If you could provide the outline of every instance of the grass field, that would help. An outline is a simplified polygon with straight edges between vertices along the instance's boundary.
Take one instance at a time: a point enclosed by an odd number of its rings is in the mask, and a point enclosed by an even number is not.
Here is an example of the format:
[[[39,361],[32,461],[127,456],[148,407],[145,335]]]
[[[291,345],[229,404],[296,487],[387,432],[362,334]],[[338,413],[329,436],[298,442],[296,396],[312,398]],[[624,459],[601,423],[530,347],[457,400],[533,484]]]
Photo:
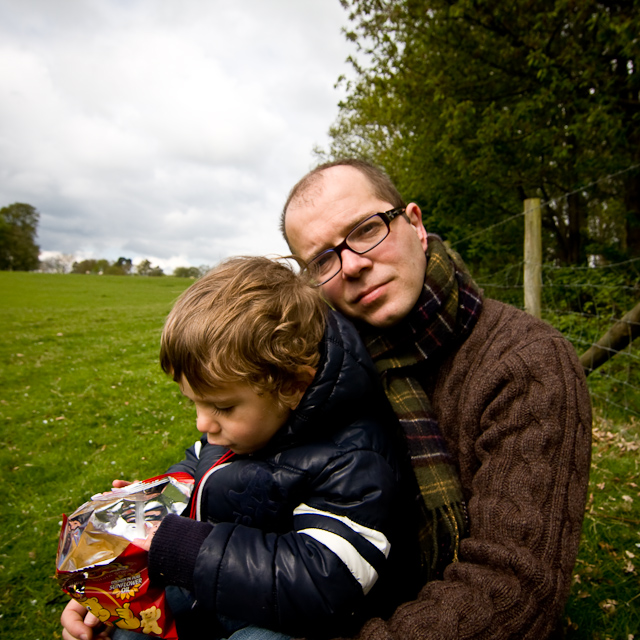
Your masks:
[[[186,279],[37,274],[0,272],[0,325],[3,331],[0,347],[0,532],[0,639],[41,640],[60,637],[59,615],[67,600],[53,578],[61,514],[69,513],[97,491],[109,488],[113,478],[146,478],[164,471],[195,440],[194,409],[182,400],[176,385],[161,372],[157,362],[158,342],[163,321],[177,295],[192,282]],[[640,488],[639,459],[640,424],[632,419],[610,422],[600,418],[595,423],[593,470],[582,545],[567,615],[568,639],[640,639]]]
[[[184,449],[196,439],[191,407],[183,404],[175,384],[164,375],[157,364],[158,342],[164,318],[189,279],[101,277],[0,272],[1,324],[4,333],[0,345],[0,494],[4,503],[0,511],[0,638],[32,639],[59,638],[59,614],[67,599],[54,581],[55,558],[61,515],[72,511],[99,490],[108,489],[113,478],[147,478],[165,470],[173,462],[181,459]]]

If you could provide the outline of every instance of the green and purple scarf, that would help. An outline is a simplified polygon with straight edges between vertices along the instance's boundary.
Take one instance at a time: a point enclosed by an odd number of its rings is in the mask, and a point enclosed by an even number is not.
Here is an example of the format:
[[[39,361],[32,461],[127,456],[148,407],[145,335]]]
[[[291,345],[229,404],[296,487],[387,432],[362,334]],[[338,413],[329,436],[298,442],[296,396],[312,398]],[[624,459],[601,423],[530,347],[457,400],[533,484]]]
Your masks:
[[[446,247],[439,237],[429,234],[425,281],[418,302],[407,317],[397,325],[387,330],[377,330],[371,327],[361,330],[363,338],[380,374],[385,391],[404,431],[413,468],[420,490],[420,541],[423,565],[430,578],[437,577],[449,562],[457,561],[460,541],[467,533],[466,508],[458,472],[449,454],[430,401],[419,380],[439,366],[439,362],[461,343],[474,326],[482,306],[481,291],[472,279],[459,255]]]

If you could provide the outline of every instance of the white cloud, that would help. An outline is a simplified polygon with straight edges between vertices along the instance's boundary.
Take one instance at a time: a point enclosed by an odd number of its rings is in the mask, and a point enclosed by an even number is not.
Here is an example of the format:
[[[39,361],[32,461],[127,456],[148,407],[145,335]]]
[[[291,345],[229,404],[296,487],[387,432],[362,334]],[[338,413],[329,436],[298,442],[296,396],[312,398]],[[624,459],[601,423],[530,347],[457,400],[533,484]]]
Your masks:
[[[41,214],[38,240],[43,250],[114,259],[121,255],[137,259],[144,257],[163,266],[212,264],[232,254],[285,253],[287,249],[278,232],[279,211],[289,189],[313,165],[313,144],[327,145],[327,131],[335,118],[340,94],[333,87],[339,75],[349,71],[345,59],[352,50],[339,31],[348,19],[337,0],[182,0],[85,0],[81,3],[70,0],[0,0],[0,206],[23,200],[37,207]]]

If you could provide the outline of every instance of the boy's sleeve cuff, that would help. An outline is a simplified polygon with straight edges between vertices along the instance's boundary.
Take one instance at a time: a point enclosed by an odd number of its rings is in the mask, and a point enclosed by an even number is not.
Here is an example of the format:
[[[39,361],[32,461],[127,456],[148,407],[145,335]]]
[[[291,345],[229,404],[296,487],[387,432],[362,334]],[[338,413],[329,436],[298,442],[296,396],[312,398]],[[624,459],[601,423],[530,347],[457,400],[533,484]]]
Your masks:
[[[196,521],[188,518],[170,514],[163,519],[153,538],[148,556],[149,566],[149,577],[154,586],[163,586],[173,585],[182,587],[192,592],[194,591],[193,575],[195,569],[197,556],[204,541],[213,529],[213,525],[209,523]]]

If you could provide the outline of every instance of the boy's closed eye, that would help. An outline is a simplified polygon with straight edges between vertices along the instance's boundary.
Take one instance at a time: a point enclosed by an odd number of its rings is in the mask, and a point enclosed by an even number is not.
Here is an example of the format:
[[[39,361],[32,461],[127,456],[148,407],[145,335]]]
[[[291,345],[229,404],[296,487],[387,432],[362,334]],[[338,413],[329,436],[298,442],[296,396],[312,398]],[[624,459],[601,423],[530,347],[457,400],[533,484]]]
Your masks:
[[[195,400],[184,392],[181,387],[181,389],[184,398],[189,405],[204,408],[218,414],[228,414],[235,408],[235,404],[226,405],[226,404],[221,405],[212,400],[208,401],[205,399],[197,399]]]
[[[234,406],[228,406],[222,407],[212,404],[208,405],[208,406],[214,413],[221,414],[227,414],[231,412],[234,408]]]

